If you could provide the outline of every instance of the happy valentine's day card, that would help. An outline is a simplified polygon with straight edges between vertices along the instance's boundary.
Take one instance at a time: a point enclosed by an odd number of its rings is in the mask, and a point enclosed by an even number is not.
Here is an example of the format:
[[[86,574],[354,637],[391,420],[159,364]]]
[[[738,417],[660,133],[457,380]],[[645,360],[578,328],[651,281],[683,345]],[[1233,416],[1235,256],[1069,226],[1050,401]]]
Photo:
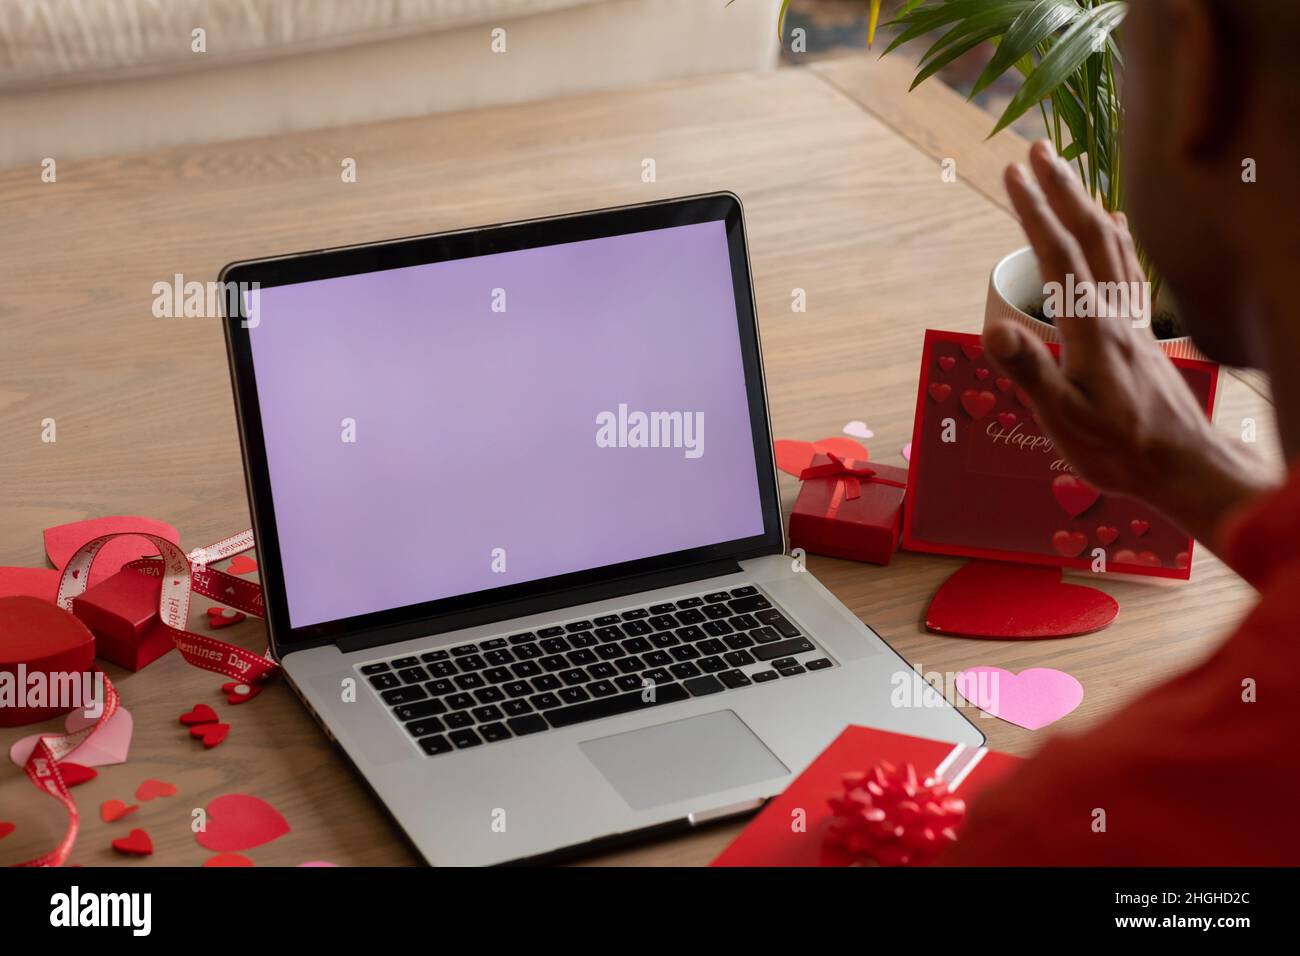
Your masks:
[[[1089,569],[1104,554],[1106,571],[1186,579],[1190,574],[1192,539],[1144,503],[1092,489],[1075,474],[1037,422],[1028,398],[1007,379],[998,376],[984,356],[979,335],[927,330],[923,346],[902,542],[910,550]],[[1209,416],[1217,387],[1217,365],[1189,359],[1171,359]]]

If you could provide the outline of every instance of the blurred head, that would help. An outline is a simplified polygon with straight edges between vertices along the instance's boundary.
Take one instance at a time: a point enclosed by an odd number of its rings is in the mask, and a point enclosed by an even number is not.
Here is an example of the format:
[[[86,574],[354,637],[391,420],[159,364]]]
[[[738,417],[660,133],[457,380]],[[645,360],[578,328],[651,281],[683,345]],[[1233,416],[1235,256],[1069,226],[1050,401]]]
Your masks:
[[[1189,333],[1208,355],[1227,364],[1262,365],[1270,322],[1288,318],[1268,306],[1269,287],[1275,290],[1285,281],[1300,286],[1300,192],[1292,174],[1300,141],[1300,3],[1295,0],[1133,0],[1123,27],[1125,42],[1125,137],[1122,156],[1128,207],[1133,227],[1176,299]]]

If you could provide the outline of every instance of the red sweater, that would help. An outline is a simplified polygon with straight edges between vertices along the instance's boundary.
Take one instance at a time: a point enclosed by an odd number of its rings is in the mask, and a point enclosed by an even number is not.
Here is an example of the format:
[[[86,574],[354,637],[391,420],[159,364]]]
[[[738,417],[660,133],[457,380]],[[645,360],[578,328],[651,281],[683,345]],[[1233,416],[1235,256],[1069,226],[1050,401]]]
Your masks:
[[[1251,504],[1225,523],[1220,536],[1223,559],[1261,591],[1259,602],[1231,636],[1203,663],[1145,694],[1100,725],[1080,736],[1054,738],[1004,782],[979,795],[959,841],[939,862],[950,865],[1300,865],[1300,467],[1283,489]]]

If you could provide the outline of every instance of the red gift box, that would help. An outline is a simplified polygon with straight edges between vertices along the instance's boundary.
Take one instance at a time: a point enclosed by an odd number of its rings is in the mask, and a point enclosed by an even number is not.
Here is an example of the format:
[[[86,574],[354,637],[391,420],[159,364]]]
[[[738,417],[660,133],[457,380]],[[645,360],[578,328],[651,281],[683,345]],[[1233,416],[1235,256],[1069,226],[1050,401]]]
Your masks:
[[[89,628],[96,638],[96,657],[132,671],[139,670],[174,648],[175,643],[159,618],[161,578],[145,574],[125,568],[73,599],[73,613]]]
[[[800,475],[803,484],[790,516],[789,529],[790,545],[811,553],[887,565],[898,545],[907,474],[906,469],[820,453]]]

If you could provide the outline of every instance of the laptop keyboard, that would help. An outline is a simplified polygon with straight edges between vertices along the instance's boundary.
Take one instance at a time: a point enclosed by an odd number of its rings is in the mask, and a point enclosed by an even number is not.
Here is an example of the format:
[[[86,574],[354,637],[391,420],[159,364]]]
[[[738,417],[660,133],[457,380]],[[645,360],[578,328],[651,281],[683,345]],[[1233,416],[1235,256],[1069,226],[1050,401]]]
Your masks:
[[[359,665],[359,670],[422,751],[432,756],[699,697],[737,690],[834,666],[833,662],[754,586],[743,586],[511,635]]]

